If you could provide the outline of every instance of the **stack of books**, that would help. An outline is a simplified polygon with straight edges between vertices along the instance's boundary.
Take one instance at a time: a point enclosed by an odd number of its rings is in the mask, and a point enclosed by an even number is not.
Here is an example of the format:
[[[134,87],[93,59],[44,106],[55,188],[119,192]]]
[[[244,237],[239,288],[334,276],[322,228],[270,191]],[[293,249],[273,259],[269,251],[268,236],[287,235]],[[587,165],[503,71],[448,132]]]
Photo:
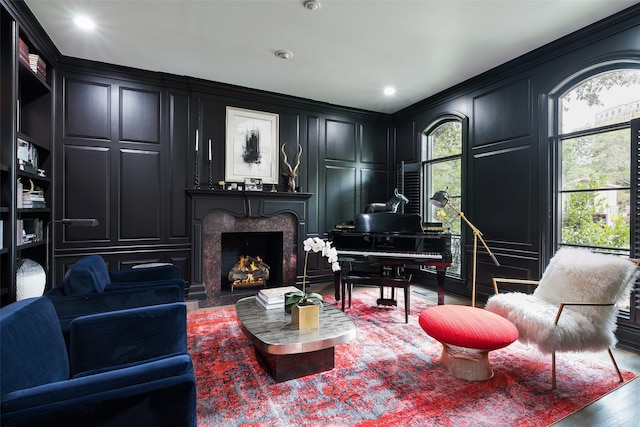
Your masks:
[[[269,288],[260,290],[256,296],[256,301],[259,305],[268,310],[277,309],[284,310],[285,297],[284,296],[285,293],[299,291],[299,289],[293,286],[286,286],[288,287]]]
[[[23,208],[46,208],[46,203],[44,195],[42,190],[38,189],[27,193],[23,193]]]
[[[40,56],[36,54],[29,54],[29,65],[32,71],[39,76],[44,79],[46,79],[46,66],[44,62]]]

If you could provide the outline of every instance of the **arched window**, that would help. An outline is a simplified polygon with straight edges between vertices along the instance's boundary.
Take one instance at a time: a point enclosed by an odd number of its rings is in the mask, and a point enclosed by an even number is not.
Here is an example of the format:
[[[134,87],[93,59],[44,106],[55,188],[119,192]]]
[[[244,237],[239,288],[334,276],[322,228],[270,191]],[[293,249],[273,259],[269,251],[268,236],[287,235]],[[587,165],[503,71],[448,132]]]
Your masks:
[[[463,121],[457,116],[446,116],[436,121],[422,133],[421,149],[422,171],[423,180],[422,187],[422,215],[430,222],[441,222],[445,226],[450,228],[452,235],[452,265],[447,270],[447,274],[454,275],[460,277],[461,271],[461,218],[451,210],[435,208],[430,202],[431,197],[437,190],[445,190],[449,193],[452,203],[461,207],[462,183],[461,174],[463,142]]]
[[[554,159],[555,219],[553,224],[555,249],[564,246],[584,247],[594,251],[631,256],[635,238],[631,231],[639,213],[634,211],[633,199],[638,196],[632,193],[634,175],[631,170],[637,170],[638,154],[632,155],[634,144],[632,129],[640,119],[640,65],[631,65],[590,70],[589,74],[582,74],[558,89],[554,104],[554,134],[552,138]],[[626,302],[619,307],[629,310],[630,304]]]

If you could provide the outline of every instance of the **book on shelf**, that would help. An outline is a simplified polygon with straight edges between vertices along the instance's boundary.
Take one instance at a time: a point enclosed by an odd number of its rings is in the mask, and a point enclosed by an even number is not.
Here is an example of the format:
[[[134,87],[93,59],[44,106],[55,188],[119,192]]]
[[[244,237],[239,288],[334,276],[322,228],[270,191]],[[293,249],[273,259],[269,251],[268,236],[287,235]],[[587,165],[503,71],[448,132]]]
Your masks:
[[[32,71],[43,78],[46,77],[46,66],[44,62],[40,56],[36,54],[29,54],[29,65]]]
[[[21,61],[27,65],[30,65],[29,56],[29,52],[28,47],[25,41],[21,39],[19,39],[19,57]]]
[[[46,208],[46,202],[43,190],[39,189],[27,192],[23,192],[22,197],[22,208],[28,209],[31,208]]]

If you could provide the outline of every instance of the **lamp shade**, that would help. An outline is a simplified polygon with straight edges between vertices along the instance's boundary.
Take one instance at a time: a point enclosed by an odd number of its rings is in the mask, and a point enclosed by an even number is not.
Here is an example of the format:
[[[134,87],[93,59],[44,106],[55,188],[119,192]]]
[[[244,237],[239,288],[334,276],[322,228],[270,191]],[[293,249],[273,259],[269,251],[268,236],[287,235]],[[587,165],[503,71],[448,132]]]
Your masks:
[[[448,203],[449,199],[449,195],[446,191],[442,190],[440,190],[435,193],[430,200],[433,205],[439,208],[442,208]]]

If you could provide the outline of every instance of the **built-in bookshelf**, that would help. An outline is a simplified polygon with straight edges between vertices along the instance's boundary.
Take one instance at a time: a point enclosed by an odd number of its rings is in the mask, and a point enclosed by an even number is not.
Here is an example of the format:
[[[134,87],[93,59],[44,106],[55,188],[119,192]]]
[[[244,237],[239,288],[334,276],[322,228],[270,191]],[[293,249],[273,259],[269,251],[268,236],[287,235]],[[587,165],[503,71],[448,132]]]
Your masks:
[[[52,155],[52,123],[53,93],[51,85],[53,73],[49,63],[39,50],[37,42],[31,39],[12,11],[3,6],[0,12],[0,72],[2,76],[0,91],[3,95],[0,106],[3,122],[0,131],[1,146],[0,153],[0,298],[3,306],[16,300],[16,272],[22,259],[31,259],[44,267],[47,260],[46,227],[52,217],[52,190],[51,174],[53,162]]]

